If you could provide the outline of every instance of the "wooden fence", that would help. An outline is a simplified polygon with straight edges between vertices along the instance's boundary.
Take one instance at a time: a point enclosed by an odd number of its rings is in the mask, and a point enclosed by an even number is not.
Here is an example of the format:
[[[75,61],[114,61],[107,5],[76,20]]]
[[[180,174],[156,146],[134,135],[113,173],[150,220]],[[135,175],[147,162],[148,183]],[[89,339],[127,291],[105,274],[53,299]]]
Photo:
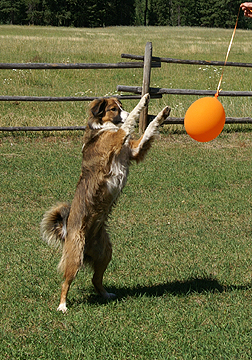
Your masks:
[[[57,63],[53,64],[43,63],[0,63],[0,69],[115,69],[138,68],[143,68],[143,81],[142,86],[133,86],[118,85],[117,90],[121,92],[129,92],[136,95],[125,95],[117,96],[120,100],[127,99],[139,99],[145,94],[149,92],[152,98],[161,98],[164,94],[183,95],[197,95],[210,96],[214,95],[217,91],[205,90],[181,89],[155,88],[150,86],[151,68],[160,68],[162,63],[173,63],[180,64],[224,66],[225,62],[217,61],[185,60],[169,58],[155,57],[152,56],[152,42],[147,42],[145,49],[145,56],[126,54],[121,54],[121,58],[128,58],[139,62],[121,62],[113,64],[95,63],[87,63],[65,64]],[[43,96],[39,97],[35,96],[0,96],[0,101],[44,101],[48,102],[61,101],[92,101],[98,97],[57,97]],[[0,127],[0,131],[52,131],[75,130],[85,130],[85,126],[69,126],[61,127],[57,126],[43,127],[21,127]],[[142,113],[139,120],[139,131],[144,132],[149,120],[152,116],[148,115],[148,107]],[[218,96],[252,96],[252,91],[221,91]],[[252,117],[240,118],[231,118],[226,118],[226,123],[231,124],[240,123],[238,124],[252,123]],[[183,124],[184,118],[169,117],[165,123],[168,124]],[[252,63],[243,63],[227,62],[225,66],[248,67],[252,67]]]
[[[205,65],[224,66],[224,63],[219,61],[184,60],[168,58],[156,57],[152,57],[152,44],[147,42],[145,49],[145,57],[141,56],[128,54],[122,54],[121,57],[144,61],[143,87],[137,87],[118,85],[117,88],[118,91],[132,92],[138,94],[144,95],[145,93],[149,92],[151,96],[156,95],[170,94],[179,95],[196,95],[211,96],[215,95],[216,91],[204,90],[182,89],[154,88],[144,85],[145,79],[150,79],[151,63],[156,61],[162,63],[162,62],[167,63],[185,64],[198,65]],[[218,96],[252,96],[252,91],[221,91]],[[247,123],[252,123],[252,117],[240,118],[231,118],[226,118],[226,124],[231,124],[238,123],[242,124]],[[141,133],[145,129],[148,122],[148,116],[145,114],[141,114],[139,125],[139,129]],[[227,62],[225,66],[248,67],[252,67],[252,63],[243,63]],[[166,122],[168,124],[183,124],[185,118],[174,118],[170,117]]]

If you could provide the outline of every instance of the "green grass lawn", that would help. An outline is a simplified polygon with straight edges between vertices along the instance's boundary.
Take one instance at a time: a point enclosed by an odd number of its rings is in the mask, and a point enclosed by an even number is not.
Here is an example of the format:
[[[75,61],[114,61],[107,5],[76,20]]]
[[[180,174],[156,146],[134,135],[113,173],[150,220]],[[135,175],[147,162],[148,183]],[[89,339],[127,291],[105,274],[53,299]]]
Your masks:
[[[224,132],[215,140],[206,144],[196,143],[184,134],[163,135],[154,145],[145,162],[138,165],[132,165],[127,185],[109,221],[109,230],[114,247],[113,258],[105,274],[105,287],[118,295],[116,301],[104,302],[95,294],[91,284],[91,274],[89,270],[80,272],[70,290],[67,315],[56,311],[59,301],[61,278],[56,269],[61,253],[49,247],[40,239],[39,226],[44,211],[58,201],[72,199],[80,172],[82,136],[79,132],[72,136],[40,138],[4,137],[0,138],[1,196],[0,251],[0,359],[162,359],[252,359],[252,305],[251,277],[252,273],[251,223],[252,215],[251,181],[252,175],[252,132],[229,133]]]

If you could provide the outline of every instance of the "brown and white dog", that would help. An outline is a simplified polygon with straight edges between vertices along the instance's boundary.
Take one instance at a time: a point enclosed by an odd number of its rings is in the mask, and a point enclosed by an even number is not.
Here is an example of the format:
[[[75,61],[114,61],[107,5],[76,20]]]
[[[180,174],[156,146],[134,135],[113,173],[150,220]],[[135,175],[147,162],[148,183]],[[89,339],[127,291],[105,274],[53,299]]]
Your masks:
[[[126,183],[130,163],[133,159],[138,162],[143,159],[158,132],[158,128],[168,116],[171,108],[166,107],[155,117],[139,140],[133,140],[130,136],[142,110],[148,103],[150,95],[146,94],[130,114],[124,111],[120,102],[115,98],[94,100],[90,105],[90,113],[88,125],[85,132],[84,143],[82,150],[83,156],[81,173],[72,204],[62,203],[55,206],[45,213],[41,223],[41,233],[44,240],[49,244],[62,244],[63,248],[62,257],[58,268],[65,274],[58,311],[67,312],[66,301],[68,290],[78,271],[86,263],[93,265],[94,273],[92,281],[96,291],[102,296],[107,299],[116,297],[115,295],[106,291],[102,284],[104,273],[112,257],[112,246],[106,228],[106,222],[112,207]]]

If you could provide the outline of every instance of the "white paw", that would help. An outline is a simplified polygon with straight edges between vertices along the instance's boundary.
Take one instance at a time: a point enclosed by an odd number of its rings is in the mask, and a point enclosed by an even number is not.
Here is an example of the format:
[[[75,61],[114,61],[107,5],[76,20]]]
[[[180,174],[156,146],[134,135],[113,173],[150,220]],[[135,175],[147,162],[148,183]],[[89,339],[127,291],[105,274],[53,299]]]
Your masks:
[[[170,113],[171,109],[171,108],[167,106],[158,114],[157,119],[160,126],[168,117]]]
[[[146,107],[148,104],[150,97],[149,93],[148,93],[144,95],[143,96],[140,101],[141,107]]]
[[[163,112],[163,116],[165,119],[169,116],[171,109],[169,106],[167,106],[161,111]]]
[[[59,305],[57,309],[57,311],[62,311],[64,313],[68,312],[67,311],[66,303],[63,303]]]

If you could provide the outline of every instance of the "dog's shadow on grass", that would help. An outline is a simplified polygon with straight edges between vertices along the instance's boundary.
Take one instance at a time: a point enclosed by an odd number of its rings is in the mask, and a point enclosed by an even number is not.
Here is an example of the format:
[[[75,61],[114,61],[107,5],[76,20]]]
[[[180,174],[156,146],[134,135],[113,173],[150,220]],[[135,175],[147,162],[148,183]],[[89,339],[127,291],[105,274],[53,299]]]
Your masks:
[[[161,297],[167,294],[171,294],[175,296],[186,296],[195,293],[201,294],[202,293],[219,293],[228,292],[236,290],[246,290],[251,288],[251,284],[247,285],[223,285],[218,282],[218,280],[210,278],[195,278],[182,281],[177,281],[154,285],[147,286],[125,287],[120,288],[116,287],[111,287],[107,290],[116,294],[115,300],[121,301],[131,297],[139,297],[143,296],[156,297]],[[103,299],[99,296],[94,294],[88,297],[88,303],[105,303],[108,301]]]

